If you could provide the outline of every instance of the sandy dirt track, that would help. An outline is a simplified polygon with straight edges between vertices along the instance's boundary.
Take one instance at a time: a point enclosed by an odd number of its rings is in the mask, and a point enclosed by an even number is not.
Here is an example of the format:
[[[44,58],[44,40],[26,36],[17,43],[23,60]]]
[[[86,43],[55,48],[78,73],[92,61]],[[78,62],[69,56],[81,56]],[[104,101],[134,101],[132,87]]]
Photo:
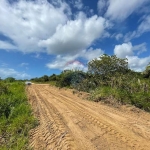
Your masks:
[[[27,90],[30,104],[31,104],[35,115],[39,119],[39,124],[36,128],[31,130],[30,137],[30,143],[34,150],[150,150],[150,114],[142,111],[138,112],[129,111],[128,109],[122,110],[115,108],[110,107],[102,104],[92,102],[85,100],[80,99],[77,95],[72,94],[70,90],[59,89],[48,85],[43,85],[33,84],[35,85],[28,86]]]

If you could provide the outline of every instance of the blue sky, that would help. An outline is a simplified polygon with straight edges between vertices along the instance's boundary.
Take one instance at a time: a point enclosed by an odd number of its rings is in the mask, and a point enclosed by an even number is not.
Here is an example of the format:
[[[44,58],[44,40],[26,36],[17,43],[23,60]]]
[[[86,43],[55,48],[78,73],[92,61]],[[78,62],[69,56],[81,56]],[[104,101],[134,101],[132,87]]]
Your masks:
[[[105,53],[109,55],[115,54],[120,58],[127,58],[131,69],[137,71],[143,71],[150,61],[150,0],[132,0],[128,2],[127,0],[48,0],[0,0],[0,78],[13,77],[20,79],[28,79],[45,75],[58,74],[65,69],[79,69],[86,71],[88,62],[93,59],[96,58]]]

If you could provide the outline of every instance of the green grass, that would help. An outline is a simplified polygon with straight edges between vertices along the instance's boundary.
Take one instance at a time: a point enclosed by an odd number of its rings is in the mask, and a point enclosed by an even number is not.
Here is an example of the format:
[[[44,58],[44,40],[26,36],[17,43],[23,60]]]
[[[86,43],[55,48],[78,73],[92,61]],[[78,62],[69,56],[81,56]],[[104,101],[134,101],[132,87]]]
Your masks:
[[[0,91],[4,91],[0,93],[0,137],[4,138],[3,139],[0,144],[0,150],[25,150],[30,149],[28,145],[30,145],[28,143],[29,135],[28,134],[30,129],[34,128],[35,127],[37,122],[35,118],[32,115],[32,113],[30,105],[28,104],[27,97],[25,91],[25,87],[24,83],[19,82],[7,83],[2,83],[2,81],[1,80],[0,87]]]
[[[101,86],[92,91],[91,92],[90,100],[97,101],[95,102],[101,101],[105,102],[106,99],[106,103],[109,98],[110,100],[112,99],[116,101],[117,103],[124,104],[130,104],[135,106],[146,111],[150,112],[150,92],[146,91],[141,91],[143,90],[138,87],[138,91],[135,85],[134,88],[136,89],[131,91],[129,90],[118,88],[113,88],[109,86]]]

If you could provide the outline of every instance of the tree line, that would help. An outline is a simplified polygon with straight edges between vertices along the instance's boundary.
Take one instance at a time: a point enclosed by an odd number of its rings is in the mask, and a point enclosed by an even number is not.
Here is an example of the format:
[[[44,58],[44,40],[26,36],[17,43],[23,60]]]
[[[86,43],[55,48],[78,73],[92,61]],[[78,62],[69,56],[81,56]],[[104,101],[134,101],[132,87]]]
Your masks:
[[[128,60],[119,58],[114,55],[110,56],[105,54],[101,55],[98,59],[94,59],[89,62],[88,65],[88,70],[89,71],[85,72],[78,70],[66,70],[62,71],[59,75],[54,74],[50,76],[45,75],[39,78],[32,78],[31,81],[34,82],[46,82],[54,85],[60,87],[66,87],[75,89],[79,91],[83,91],[91,93],[90,94],[90,99],[97,102],[103,100],[105,103],[109,99],[118,103],[123,104],[130,104],[134,105],[139,108],[143,109],[147,111],[150,111],[150,84],[149,80],[150,76],[150,63],[148,64],[143,72],[136,72],[130,69],[128,65]]]

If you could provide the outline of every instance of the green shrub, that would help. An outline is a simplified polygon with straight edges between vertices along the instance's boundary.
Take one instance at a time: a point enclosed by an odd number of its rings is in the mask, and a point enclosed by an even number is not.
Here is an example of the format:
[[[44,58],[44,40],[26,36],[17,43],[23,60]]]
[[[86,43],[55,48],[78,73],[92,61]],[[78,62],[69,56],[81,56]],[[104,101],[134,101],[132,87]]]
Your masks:
[[[36,126],[37,122],[35,118],[31,115],[31,109],[29,104],[28,104],[26,95],[25,91],[25,87],[24,83],[20,82],[14,82],[10,84],[7,84],[7,90],[10,92],[2,92],[4,93],[0,95],[0,137],[4,137],[5,141],[4,143],[0,145],[0,149],[5,150],[3,149],[8,149],[12,150],[17,149],[29,149],[28,144],[28,133],[30,129]]]
[[[0,95],[2,94],[6,94],[10,91],[8,91],[8,86],[1,81],[0,82]]]
[[[84,73],[81,71],[68,71],[66,72],[62,72],[57,78],[56,86],[57,85],[59,87],[66,87],[77,88],[78,84],[85,78],[85,73]]]

